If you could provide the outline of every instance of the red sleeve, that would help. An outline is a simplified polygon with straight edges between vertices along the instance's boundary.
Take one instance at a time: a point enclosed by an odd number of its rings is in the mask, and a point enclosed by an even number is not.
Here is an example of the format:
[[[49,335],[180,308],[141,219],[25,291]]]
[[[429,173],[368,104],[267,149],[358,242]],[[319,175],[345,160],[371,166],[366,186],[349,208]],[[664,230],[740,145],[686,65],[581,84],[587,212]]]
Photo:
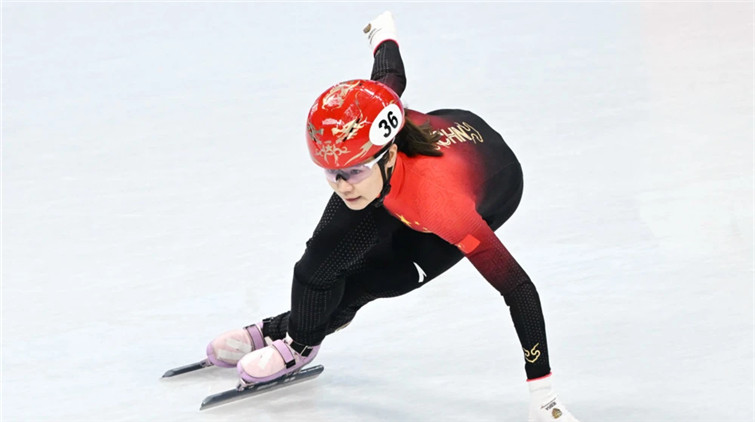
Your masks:
[[[450,192],[441,188],[425,185],[421,192],[429,193],[425,200],[429,206],[424,207],[422,214],[422,220],[428,230],[458,247],[487,281],[502,293],[507,292],[512,286],[516,285],[516,281],[526,274],[493,231],[476,211],[474,199],[458,193]]]

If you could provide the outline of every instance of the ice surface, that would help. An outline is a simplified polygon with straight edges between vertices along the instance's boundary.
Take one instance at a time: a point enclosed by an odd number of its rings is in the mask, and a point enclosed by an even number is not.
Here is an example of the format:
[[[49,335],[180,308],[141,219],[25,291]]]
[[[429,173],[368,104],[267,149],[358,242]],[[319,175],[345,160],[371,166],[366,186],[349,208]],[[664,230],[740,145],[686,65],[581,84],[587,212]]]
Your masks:
[[[555,385],[581,421],[751,421],[753,417],[753,3],[368,3],[3,3],[2,8],[2,421],[525,421],[528,397],[520,348],[504,302],[466,261],[412,295],[368,304],[349,328],[328,338],[316,362],[327,368],[317,380],[200,414],[202,398],[235,385],[234,371],[217,369],[169,380],[158,380],[164,370],[203,358],[204,346],[214,335],[287,309],[291,273],[329,195],[329,188],[303,148],[304,119],[312,100],[326,87],[341,80],[369,76],[372,56],[360,28],[387,7],[394,11],[409,81],[404,100],[420,112],[449,106],[475,110],[504,135],[524,165],[526,189],[520,210],[498,233],[538,286],[545,310]]]

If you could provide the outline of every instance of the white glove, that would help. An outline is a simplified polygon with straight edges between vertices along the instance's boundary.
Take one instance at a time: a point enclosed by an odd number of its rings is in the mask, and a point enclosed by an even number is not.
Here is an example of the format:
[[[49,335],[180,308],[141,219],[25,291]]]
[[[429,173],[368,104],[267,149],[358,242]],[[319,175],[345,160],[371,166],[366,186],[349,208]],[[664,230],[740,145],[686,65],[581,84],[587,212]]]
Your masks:
[[[363,31],[367,36],[373,51],[373,55],[378,46],[383,42],[387,40],[392,40],[397,42],[397,32],[392,14],[389,10],[381,14],[368,23]]]
[[[528,422],[579,422],[565,407],[553,390],[552,385],[551,374],[549,376],[532,381],[527,381],[531,395]]]

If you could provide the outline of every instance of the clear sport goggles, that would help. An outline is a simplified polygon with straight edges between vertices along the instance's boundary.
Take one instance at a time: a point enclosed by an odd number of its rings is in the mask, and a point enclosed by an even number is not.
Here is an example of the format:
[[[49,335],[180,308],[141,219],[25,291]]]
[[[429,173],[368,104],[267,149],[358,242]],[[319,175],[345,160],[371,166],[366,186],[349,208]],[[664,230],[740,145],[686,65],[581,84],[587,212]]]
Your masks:
[[[340,178],[351,184],[356,184],[368,178],[372,174],[375,163],[376,164],[384,157],[389,150],[387,147],[384,151],[371,160],[362,163],[357,165],[341,169],[325,169],[326,180],[337,184],[338,179]]]

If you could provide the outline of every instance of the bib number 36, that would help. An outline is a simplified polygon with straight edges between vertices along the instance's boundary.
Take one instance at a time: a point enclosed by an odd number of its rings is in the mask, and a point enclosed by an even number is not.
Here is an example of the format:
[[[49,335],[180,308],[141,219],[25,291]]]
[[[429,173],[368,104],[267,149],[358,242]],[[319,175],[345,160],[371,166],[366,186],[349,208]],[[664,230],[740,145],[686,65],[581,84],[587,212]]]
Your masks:
[[[385,107],[377,116],[370,129],[370,140],[372,144],[379,146],[385,145],[395,137],[398,130],[403,125],[403,116],[398,105],[393,103]]]

